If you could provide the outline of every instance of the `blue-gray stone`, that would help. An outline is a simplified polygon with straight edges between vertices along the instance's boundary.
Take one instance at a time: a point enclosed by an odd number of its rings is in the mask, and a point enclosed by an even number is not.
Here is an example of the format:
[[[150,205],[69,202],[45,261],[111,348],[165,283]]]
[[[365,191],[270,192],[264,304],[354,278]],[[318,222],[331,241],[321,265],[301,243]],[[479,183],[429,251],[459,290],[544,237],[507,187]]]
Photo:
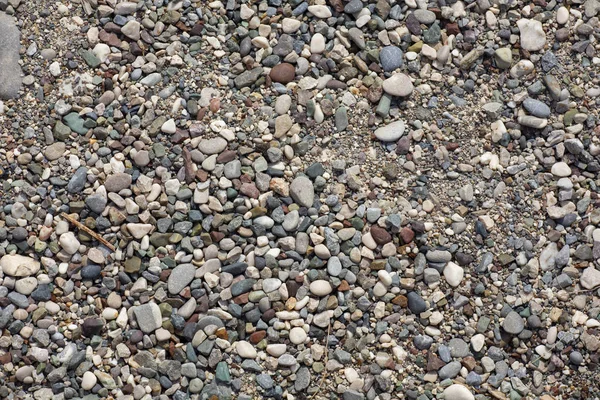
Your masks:
[[[419,314],[427,310],[427,305],[424,299],[423,299],[415,292],[409,292],[407,296],[409,310],[414,314]]]
[[[413,340],[413,342],[416,348],[420,350],[426,350],[430,348],[433,343],[433,338],[429,336],[425,335],[417,335]]]
[[[267,374],[260,374],[256,376],[256,381],[260,387],[266,390],[270,389],[274,386],[274,382],[272,378]]]
[[[444,366],[438,371],[438,375],[441,380],[446,379],[451,379],[457,376],[459,373],[462,367],[460,362],[458,361],[454,361],[449,363]]]
[[[530,98],[528,98],[523,101],[523,105],[527,112],[532,115],[541,118],[548,118],[551,113],[550,107],[544,103],[538,100]]]
[[[85,185],[86,181],[87,171],[88,171],[86,167],[79,167],[76,171],[71,178],[67,186],[67,191],[70,193],[78,193],[82,191]]]
[[[382,48],[379,55],[381,64],[384,71],[390,72],[402,67],[403,63],[403,53],[401,49],[395,46],[387,46]]]
[[[233,297],[236,297],[240,295],[251,291],[253,286],[256,282],[256,280],[254,279],[245,279],[234,283],[231,287],[231,293]]]

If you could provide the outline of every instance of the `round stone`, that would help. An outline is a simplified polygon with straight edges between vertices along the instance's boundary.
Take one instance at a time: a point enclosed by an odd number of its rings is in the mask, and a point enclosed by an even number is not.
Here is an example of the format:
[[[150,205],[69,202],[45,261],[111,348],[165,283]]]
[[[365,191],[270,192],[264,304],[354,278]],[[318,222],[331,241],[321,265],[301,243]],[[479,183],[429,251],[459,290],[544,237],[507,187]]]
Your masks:
[[[296,72],[295,73],[295,68],[292,64],[286,63],[281,63],[272,68],[269,74],[272,81],[284,84],[286,84],[294,80]]]
[[[464,269],[453,262],[449,262],[446,266],[443,271],[444,276],[449,285],[453,287],[458,287],[462,281],[464,274]]]
[[[517,335],[522,332],[525,326],[523,319],[519,314],[514,311],[510,311],[502,323],[502,328],[508,333],[515,335]]]
[[[403,53],[401,49],[395,46],[387,46],[382,48],[379,55],[381,64],[384,70],[389,72],[401,67],[403,64]]]
[[[25,277],[29,276],[34,275],[39,271],[40,267],[40,263],[34,259],[29,257],[24,256],[15,254],[16,255],[4,255],[0,260],[0,267],[3,273],[10,276],[17,277]]]
[[[325,296],[331,293],[333,289],[332,289],[331,285],[328,281],[324,280],[315,280],[317,281],[313,281],[310,285],[310,292],[315,295],[320,297]]]
[[[289,334],[289,338],[292,343],[297,345],[305,342],[307,338],[307,334],[305,330],[303,328],[299,327],[295,327],[291,329]]]
[[[563,162],[558,162],[553,165],[551,169],[551,173],[555,176],[560,177],[566,177],[570,176],[572,172],[570,167],[569,167],[567,163]]]

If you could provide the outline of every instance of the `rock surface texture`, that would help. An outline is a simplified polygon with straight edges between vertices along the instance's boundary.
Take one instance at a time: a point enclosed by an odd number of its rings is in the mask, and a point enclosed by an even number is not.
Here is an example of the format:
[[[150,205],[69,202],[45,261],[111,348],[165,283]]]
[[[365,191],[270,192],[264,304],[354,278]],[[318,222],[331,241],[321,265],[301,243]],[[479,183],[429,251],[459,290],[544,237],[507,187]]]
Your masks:
[[[377,0],[0,0],[0,399],[15,400],[336,400],[600,399],[600,147],[599,1]]]

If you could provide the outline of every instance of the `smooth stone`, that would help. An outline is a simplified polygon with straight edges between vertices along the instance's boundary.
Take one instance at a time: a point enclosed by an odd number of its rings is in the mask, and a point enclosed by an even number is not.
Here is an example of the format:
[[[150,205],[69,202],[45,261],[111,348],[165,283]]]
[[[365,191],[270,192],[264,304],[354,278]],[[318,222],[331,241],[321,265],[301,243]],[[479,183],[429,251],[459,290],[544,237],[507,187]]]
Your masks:
[[[47,147],[44,151],[44,155],[49,161],[53,161],[59,159],[65,152],[66,148],[66,144],[63,142],[55,142]]]
[[[588,266],[583,272],[580,278],[580,285],[585,289],[591,290],[596,288],[600,286],[600,271],[593,266]]]
[[[569,11],[566,7],[562,6],[557,10],[556,16],[556,20],[559,25],[563,25],[567,23],[569,19]]]
[[[142,305],[134,307],[133,311],[135,315],[138,326],[142,332],[147,333],[152,333],[162,325],[162,315],[161,311],[159,307],[156,303],[147,303]]]
[[[317,280],[310,283],[310,292],[315,295],[320,297],[325,296],[331,293],[333,289],[331,285],[328,281],[324,280]]]
[[[223,138],[217,137],[215,138],[202,140],[198,145],[198,150],[204,154],[209,155],[218,154],[222,152],[227,146],[227,141]]]
[[[534,64],[529,60],[519,60],[510,70],[510,76],[516,79],[519,79],[532,73],[535,69]]]
[[[383,90],[387,93],[393,96],[405,97],[410,95],[413,92],[414,88],[413,84],[410,78],[406,75],[402,73],[398,73],[393,75],[389,78],[384,81],[382,85]]]
[[[176,124],[174,120],[173,119],[169,119],[163,123],[161,127],[161,131],[164,133],[170,134],[174,134],[176,131]]]
[[[132,176],[126,173],[120,172],[108,176],[104,184],[105,187],[108,192],[118,192],[124,189],[129,188],[132,182]]]
[[[464,269],[453,262],[449,262],[446,266],[443,271],[444,276],[449,285],[453,287],[458,287],[462,281],[464,274]]]
[[[436,17],[435,13],[429,10],[422,9],[418,9],[413,12],[414,17],[416,18],[418,22],[427,25],[429,25],[436,21]]]
[[[384,126],[379,128],[375,130],[374,134],[376,138],[382,141],[387,142],[392,142],[396,141],[402,137],[404,133],[405,129],[405,123],[402,121],[396,121]]]
[[[169,276],[167,284],[169,293],[174,294],[178,294],[194,279],[196,271],[196,267],[192,264],[181,264],[174,268]]]
[[[22,70],[19,63],[20,57],[20,30],[15,24],[15,18],[3,12],[0,12],[0,58],[1,62],[0,75],[0,98],[5,100],[17,97],[22,83]],[[4,1],[5,8],[8,4]]]
[[[59,239],[59,243],[63,250],[72,255],[76,253],[79,249],[80,243],[75,236],[73,232],[67,232],[62,234]]]
[[[475,398],[473,394],[465,386],[458,384],[453,384],[446,388],[443,393],[446,400],[474,400]]]
[[[95,386],[97,382],[97,378],[94,373],[90,371],[86,371],[83,375],[81,385],[82,389],[89,391],[90,390]]]
[[[537,129],[542,129],[546,127],[548,123],[548,119],[539,118],[534,116],[524,115],[523,115],[518,117],[518,121],[521,125]]]
[[[37,278],[33,277],[25,277],[15,282],[15,289],[18,293],[29,296],[36,288],[38,284]]]
[[[27,277],[36,274],[40,269],[40,262],[39,262],[32,258],[20,255],[4,255],[0,260],[0,267],[3,273],[10,276],[17,277]]]
[[[326,47],[326,42],[325,38],[322,34],[318,33],[316,33],[312,36],[310,44],[310,50],[312,54],[320,54],[324,52]]]
[[[380,62],[384,71],[390,72],[395,70],[403,65],[403,54],[402,50],[398,47],[394,46],[386,46],[381,49],[379,54]]]
[[[536,117],[543,118],[548,118],[551,113],[550,107],[544,103],[538,100],[530,98],[528,98],[523,101],[523,105],[526,110],[532,115]]]
[[[525,326],[522,318],[519,314],[514,311],[510,311],[502,323],[502,327],[506,332],[510,334],[517,335],[522,332]]]
[[[290,194],[293,199],[297,203],[301,206],[307,207],[311,207],[313,205],[315,193],[313,184],[309,178],[302,176],[295,178],[290,185]]]
[[[269,75],[272,81],[284,84],[286,84],[294,80],[296,73],[295,68],[292,64],[286,63],[282,63],[273,67],[270,72]]]
[[[500,48],[495,51],[495,54],[496,66],[501,69],[508,69],[511,67],[512,63],[512,52],[510,48]]]
[[[328,6],[322,5],[310,5],[312,6],[308,6],[308,12],[315,16],[315,17],[323,19],[328,18],[332,17],[332,13]]]
[[[248,358],[253,359],[257,357],[257,352],[253,345],[250,343],[246,341],[238,341],[236,344],[236,350],[239,356],[243,358]]]
[[[572,172],[570,167],[569,167],[567,163],[563,162],[558,162],[553,165],[551,169],[551,173],[555,176],[563,178],[566,177],[570,176]]]
[[[290,330],[289,334],[289,338],[292,343],[296,345],[304,343],[308,337],[306,331],[301,327],[295,327]]]

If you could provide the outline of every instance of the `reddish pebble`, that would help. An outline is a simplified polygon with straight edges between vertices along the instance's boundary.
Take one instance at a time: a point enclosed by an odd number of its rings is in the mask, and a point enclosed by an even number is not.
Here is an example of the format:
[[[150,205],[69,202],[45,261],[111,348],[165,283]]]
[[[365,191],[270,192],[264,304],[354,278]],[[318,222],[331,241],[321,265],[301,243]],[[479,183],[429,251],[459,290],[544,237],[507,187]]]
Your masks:
[[[375,241],[378,245],[383,245],[392,241],[392,238],[390,234],[384,229],[376,225],[372,226],[370,231],[371,235]]]
[[[282,63],[272,68],[269,75],[272,81],[284,84],[286,84],[294,80],[295,76],[295,68],[292,64],[286,63]]]
[[[410,228],[406,227],[404,227],[400,232],[400,236],[402,240],[405,244],[411,243],[413,241],[415,234]]]

